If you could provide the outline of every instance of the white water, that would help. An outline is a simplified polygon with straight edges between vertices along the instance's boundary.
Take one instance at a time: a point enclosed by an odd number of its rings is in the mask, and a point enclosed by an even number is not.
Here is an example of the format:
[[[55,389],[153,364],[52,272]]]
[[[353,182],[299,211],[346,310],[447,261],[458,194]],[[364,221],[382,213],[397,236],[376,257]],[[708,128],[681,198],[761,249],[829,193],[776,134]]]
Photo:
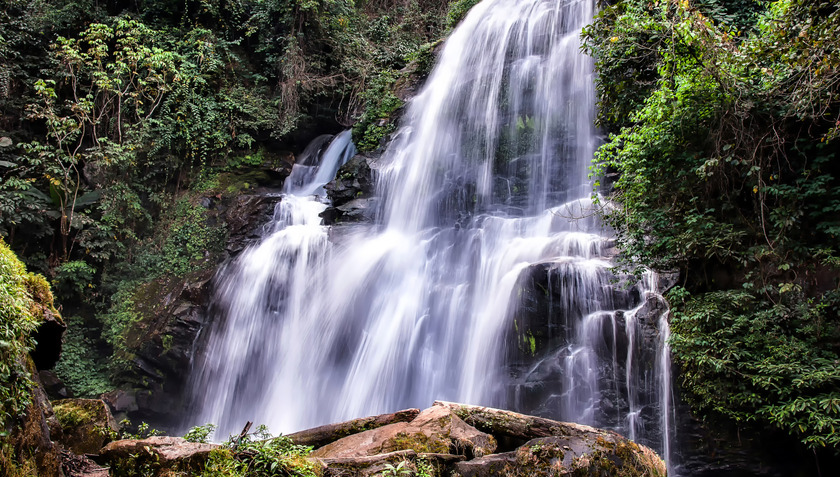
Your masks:
[[[383,199],[379,223],[344,227],[333,239],[317,215],[327,206],[318,195],[347,155],[349,137],[336,138],[324,154],[304,154],[311,169],[289,178],[271,233],[222,272],[215,308],[218,318],[192,380],[199,408],[194,422],[217,422],[220,436],[238,432],[247,420],[266,424],[274,431],[289,432],[320,424],[410,407],[427,407],[436,399],[517,408],[534,376],[548,367],[562,369],[552,384],[554,393],[539,410],[552,417],[613,428],[654,446],[668,430],[646,428],[644,422],[668,423],[669,386],[667,355],[654,367],[647,362],[637,312],[653,288],[643,280],[632,293],[616,289],[610,271],[610,240],[595,217],[587,171],[598,141],[594,127],[594,96],[591,59],[579,53],[579,30],[593,19],[595,0],[486,0],[476,6],[450,36],[425,88],[412,100],[402,124],[378,166],[377,195]],[[538,266],[549,266],[549,286],[559,298],[546,320],[557,320],[565,331],[556,349],[541,350],[530,370],[515,378],[507,364],[524,278]],[[606,393],[615,394],[610,410],[604,407]],[[660,419],[641,419],[644,413],[661,415]],[[311,149],[325,144],[322,137]]]

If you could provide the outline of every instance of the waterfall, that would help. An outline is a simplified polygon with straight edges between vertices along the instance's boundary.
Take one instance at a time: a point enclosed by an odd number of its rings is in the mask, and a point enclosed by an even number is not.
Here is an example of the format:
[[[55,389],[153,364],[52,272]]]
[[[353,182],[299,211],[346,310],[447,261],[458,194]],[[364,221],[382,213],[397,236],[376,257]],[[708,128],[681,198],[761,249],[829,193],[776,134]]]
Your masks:
[[[378,223],[322,227],[318,214],[326,207],[322,186],[352,152],[348,137],[316,140],[294,171],[266,238],[220,272],[215,320],[202,361],[197,362],[191,385],[199,406],[193,422],[217,422],[220,436],[236,433],[247,420],[267,424],[272,431],[291,432],[315,425],[411,407],[426,407],[438,399],[509,408],[614,429],[663,451],[668,421],[670,378],[665,383],[667,349],[656,326],[668,322],[647,297],[656,298],[651,276],[635,283],[611,273],[614,249],[610,235],[598,221],[587,174],[598,140],[594,119],[593,61],[579,52],[581,28],[592,21],[596,0],[485,0],[474,7],[448,39],[423,90],[409,103],[401,127],[377,164]],[[536,313],[525,305],[537,293],[545,294],[533,302],[548,307]]]

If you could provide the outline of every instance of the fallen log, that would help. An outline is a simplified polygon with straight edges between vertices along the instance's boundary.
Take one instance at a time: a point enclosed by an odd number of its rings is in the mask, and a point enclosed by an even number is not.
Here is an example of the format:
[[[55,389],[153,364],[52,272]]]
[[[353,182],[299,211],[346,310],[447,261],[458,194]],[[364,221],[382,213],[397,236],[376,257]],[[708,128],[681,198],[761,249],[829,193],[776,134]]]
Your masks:
[[[480,431],[491,434],[497,438],[504,437],[527,440],[541,437],[558,436],[585,436],[603,434],[610,432],[588,426],[572,423],[562,422],[539,417],[526,415],[510,411],[479,406],[441,401],[435,401],[433,405],[446,407],[463,420]]]
[[[408,409],[389,414],[385,414],[356,419],[339,423],[325,425],[287,435],[295,444],[309,446],[316,448],[324,446],[347,436],[398,422],[410,422],[421,412],[417,409]]]

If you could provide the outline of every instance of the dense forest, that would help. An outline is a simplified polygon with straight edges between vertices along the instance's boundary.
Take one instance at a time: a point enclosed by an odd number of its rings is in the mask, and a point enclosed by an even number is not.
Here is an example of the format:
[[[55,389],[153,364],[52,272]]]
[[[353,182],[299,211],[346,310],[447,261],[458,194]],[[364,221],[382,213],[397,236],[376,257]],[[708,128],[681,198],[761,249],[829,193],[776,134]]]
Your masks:
[[[670,293],[673,357],[681,369],[681,384],[695,412],[748,425],[779,427],[813,448],[839,448],[840,398],[838,357],[840,308],[838,237],[840,233],[840,190],[837,135],[840,130],[840,52],[835,39],[840,31],[840,9],[832,2],[793,1],[761,2],[745,1],[665,2],[623,1],[605,9],[585,34],[587,48],[597,59],[600,124],[611,133],[597,154],[593,175],[618,174],[611,197],[622,205],[605,216],[615,229],[629,264],[642,264],[658,270],[679,269],[683,280]]]
[[[456,4],[450,11],[446,2],[407,2],[277,1],[47,2],[4,2],[0,43],[0,106],[2,110],[0,154],[0,233],[30,268],[50,278],[70,326],[59,371],[77,395],[94,395],[109,389],[109,369],[94,357],[99,353],[119,355],[124,329],[136,316],[131,297],[139,285],[166,275],[182,276],[217,264],[226,233],[225,224],[208,222],[207,211],[198,204],[198,197],[229,196],[272,180],[252,170],[261,165],[267,170],[283,163],[282,151],[299,150],[314,136],[353,125],[360,149],[373,149],[393,126],[386,118],[403,103],[390,92],[407,63],[429,63],[432,44],[467,11],[468,4]],[[119,358],[107,366],[120,367]]]
[[[147,284],[213,271],[226,257],[227,226],[204,200],[227,200],[257,187],[276,184],[289,165],[286,158],[316,136],[352,127],[354,142],[362,152],[380,149],[394,130],[403,104],[399,90],[430,70],[437,46],[479,0],[3,0],[0,4],[0,320],[0,437],[4,438],[27,409],[31,366],[18,358],[32,343],[41,306],[61,313],[67,328],[55,371],[73,396],[94,397],[125,383],[132,358],[132,327],[142,319]],[[681,397],[699,419],[756,431],[779,430],[818,455],[835,455],[840,447],[840,69],[840,9],[833,0],[604,0],[594,23],[583,31],[583,50],[596,59],[598,125],[605,135],[591,168],[597,198],[622,250],[621,270],[641,274],[641,266],[681,276],[667,296],[671,309],[671,344]],[[13,468],[10,447],[4,442],[1,462]]]

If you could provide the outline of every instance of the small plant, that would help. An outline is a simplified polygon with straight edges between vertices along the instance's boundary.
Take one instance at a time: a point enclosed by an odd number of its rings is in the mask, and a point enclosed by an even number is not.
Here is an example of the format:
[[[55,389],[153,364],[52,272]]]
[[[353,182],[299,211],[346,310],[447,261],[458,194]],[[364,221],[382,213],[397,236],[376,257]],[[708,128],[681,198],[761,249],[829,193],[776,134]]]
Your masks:
[[[384,477],[393,477],[410,476],[412,473],[410,469],[406,465],[408,461],[401,461],[398,465],[394,466],[393,464],[386,464],[384,469],[380,475]]]
[[[416,473],[416,477],[435,477],[435,472],[434,467],[426,458],[420,457],[415,461]]]
[[[207,443],[209,437],[216,428],[215,424],[207,423],[206,425],[193,427],[182,437],[189,442],[198,443]]]
[[[128,419],[123,419],[119,424],[120,430],[114,439],[144,439],[149,437],[161,435],[161,431],[150,427],[149,423],[142,422],[137,426],[137,430],[133,433],[129,431],[132,425],[131,421]]]

